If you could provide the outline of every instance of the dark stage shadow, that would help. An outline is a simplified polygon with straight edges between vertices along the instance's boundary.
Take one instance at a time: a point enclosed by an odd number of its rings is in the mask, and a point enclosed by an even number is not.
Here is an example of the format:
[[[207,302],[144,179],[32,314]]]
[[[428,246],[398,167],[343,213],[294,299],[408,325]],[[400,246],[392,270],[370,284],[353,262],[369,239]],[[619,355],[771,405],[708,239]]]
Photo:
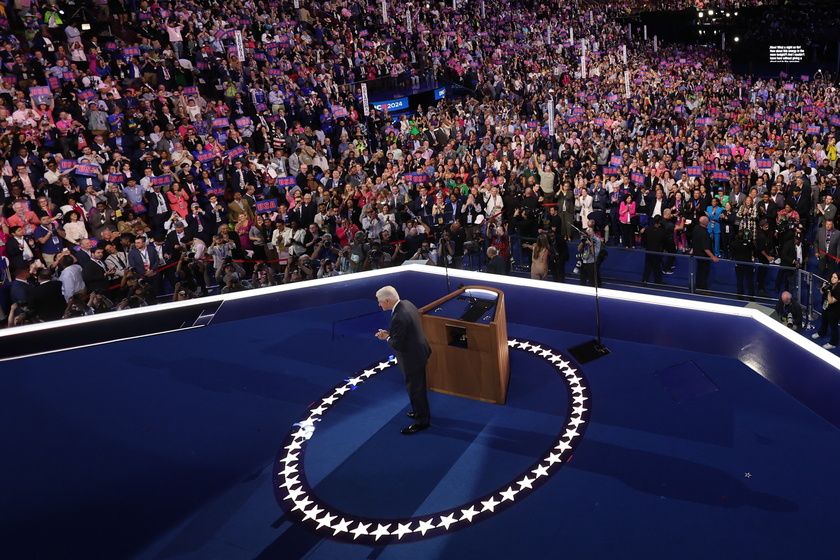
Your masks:
[[[638,491],[667,498],[729,509],[744,507],[753,507],[767,511],[782,513],[791,513],[799,511],[799,505],[785,498],[768,493],[752,491],[739,479],[719,469],[675,457],[584,439],[570,463],[570,467],[612,477]]]

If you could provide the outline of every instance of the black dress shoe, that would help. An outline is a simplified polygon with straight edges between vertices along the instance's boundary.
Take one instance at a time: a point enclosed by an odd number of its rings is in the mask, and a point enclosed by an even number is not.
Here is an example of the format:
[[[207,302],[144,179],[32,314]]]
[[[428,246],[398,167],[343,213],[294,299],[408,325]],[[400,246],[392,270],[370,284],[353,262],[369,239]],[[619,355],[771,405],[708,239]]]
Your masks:
[[[416,413],[413,411],[411,411],[406,413],[406,416],[412,419],[416,418]]]
[[[423,430],[430,428],[428,424],[422,425],[424,424],[413,424],[408,427],[401,430],[400,433],[404,435],[411,435]]]

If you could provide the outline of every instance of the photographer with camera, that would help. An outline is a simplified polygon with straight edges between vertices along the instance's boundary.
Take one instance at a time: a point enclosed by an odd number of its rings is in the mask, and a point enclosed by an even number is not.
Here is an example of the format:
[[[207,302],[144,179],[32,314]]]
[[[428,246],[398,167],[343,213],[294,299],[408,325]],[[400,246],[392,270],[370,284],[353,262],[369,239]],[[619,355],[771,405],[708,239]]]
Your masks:
[[[794,300],[790,292],[784,291],[777,302],[774,311],[773,316],[783,324],[795,331],[800,329],[803,324],[803,311],[801,306],[798,301]]]
[[[580,273],[580,284],[584,286],[588,285],[601,287],[601,280],[598,268],[598,258],[601,251],[602,242],[594,233],[594,229],[590,227],[581,233],[581,240],[577,247],[578,255],[578,260],[577,267]]]
[[[831,334],[829,342],[822,347],[830,350],[836,348],[838,344],[838,319],[840,319],[840,276],[837,272],[833,272],[829,281],[824,283],[820,290],[823,297],[823,308],[820,326],[818,332],[812,334],[811,338],[815,340],[826,336],[830,328]]]
[[[754,299],[755,293],[754,270],[753,264],[754,260],[754,245],[749,239],[749,230],[745,229],[740,229],[734,240],[730,244],[732,259],[736,262],[735,267],[737,295],[738,299],[744,299],[744,286],[746,285],[749,291],[750,300]]]

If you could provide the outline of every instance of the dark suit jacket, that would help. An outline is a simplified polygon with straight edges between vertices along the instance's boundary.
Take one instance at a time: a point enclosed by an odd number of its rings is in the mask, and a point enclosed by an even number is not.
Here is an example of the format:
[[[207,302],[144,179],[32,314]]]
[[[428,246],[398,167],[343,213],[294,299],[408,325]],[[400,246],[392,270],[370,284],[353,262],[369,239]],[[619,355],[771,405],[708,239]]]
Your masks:
[[[500,255],[497,255],[487,261],[487,272],[495,274],[503,275],[507,275],[507,269],[505,261]]]
[[[135,247],[131,249],[128,256],[129,258],[129,266],[133,267],[136,269],[139,276],[145,276],[145,270],[143,258],[140,250]],[[159,262],[157,251],[148,244],[145,249],[149,257],[150,270],[155,270],[158,268]]]
[[[825,258],[829,258],[822,254],[823,251],[835,257],[840,257],[840,231],[836,228],[832,231],[830,243],[826,251],[826,231],[824,227],[818,230],[815,239],[815,252],[820,259]]]
[[[30,303],[30,306],[40,319],[46,321],[59,319],[63,316],[66,306],[66,302],[62,292],[62,285],[60,281],[53,280],[33,286]]]
[[[422,329],[418,310],[412,303],[406,300],[400,300],[393,309],[389,330],[390,337],[388,341],[390,347],[394,350],[398,365],[403,372],[407,375],[416,370],[424,370],[426,364],[431,353],[431,350]]]
[[[11,270],[28,267],[29,261],[24,260],[23,253],[23,247],[14,236],[10,236],[6,242],[7,257],[9,261],[9,266]],[[23,242],[26,242],[25,237]]]
[[[83,266],[83,278],[90,292],[99,289],[106,290],[110,287],[110,283],[105,273],[105,270],[98,264],[92,260],[88,260]]]

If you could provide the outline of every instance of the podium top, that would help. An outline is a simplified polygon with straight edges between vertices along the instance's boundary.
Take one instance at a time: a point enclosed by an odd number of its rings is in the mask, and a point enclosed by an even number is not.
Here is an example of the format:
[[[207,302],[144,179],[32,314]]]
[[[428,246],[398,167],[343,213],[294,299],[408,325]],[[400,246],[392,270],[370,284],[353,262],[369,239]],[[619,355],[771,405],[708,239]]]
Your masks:
[[[502,296],[501,292],[489,288],[465,287],[423,308],[421,312],[426,315],[480,324],[489,324],[493,322],[496,316],[497,306]]]

